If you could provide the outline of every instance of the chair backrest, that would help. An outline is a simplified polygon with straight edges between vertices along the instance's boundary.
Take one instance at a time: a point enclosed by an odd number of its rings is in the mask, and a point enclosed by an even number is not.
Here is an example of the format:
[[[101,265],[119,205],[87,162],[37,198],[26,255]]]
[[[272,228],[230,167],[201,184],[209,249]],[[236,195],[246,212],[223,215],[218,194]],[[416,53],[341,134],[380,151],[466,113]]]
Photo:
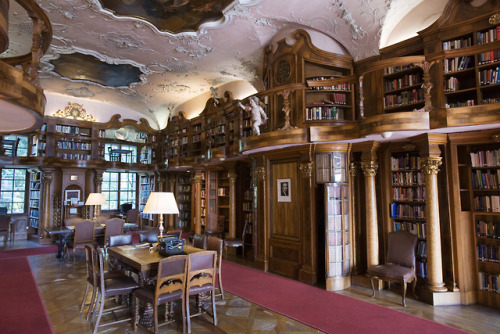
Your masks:
[[[118,235],[113,235],[109,236],[109,247],[118,246],[128,245],[132,245],[132,234],[116,234]]]
[[[188,255],[175,255],[163,259],[159,261],[158,274],[155,291],[155,304],[157,304],[159,296],[166,293],[171,293],[180,290],[184,296],[185,291],[187,270],[188,266]]]
[[[210,236],[207,239],[207,250],[212,251],[216,251],[217,253],[217,267],[219,271],[221,266],[222,260],[223,249],[224,241],[218,237]]]
[[[150,232],[140,233],[139,237],[140,241],[140,243],[147,242],[151,243],[159,241],[158,240],[158,232],[154,231],[152,231]]]
[[[215,286],[217,253],[214,251],[202,251],[189,254],[189,260],[186,287],[186,294],[191,295],[209,291],[213,291]]]
[[[105,222],[106,227],[105,230],[105,242],[108,243],[109,241],[109,237],[113,235],[116,235],[123,234],[123,229],[125,221],[123,219],[117,218],[113,218],[108,220]]]
[[[196,234],[193,237],[193,246],[197,248],[204,249],[206,249],[206,238],[204,235]]]
[[[418,240],[417,236],[406,231],[396,231],[388,234],[388,246],[387,257],[386,262],[412,268],[416,267],[415,266],[415,251]]]
[[[139,210],[137,209],[131,209],[127,211],[126,220],[127,223],[137,223],[138,221],[139,214]]]
[[[119,208],[120,208],[120,212],[122,215],[126,215],[128,212],[128,211],[132,209],[132,203],[124,203],[122,204],[121,204]]]
[[[97,277],[98,273],[96,266],[96,248],[90,245],[85,245],[86,266],[87,276],[87,280],[90,284],[94,285],[98,283]]]
[[[83,221],[79,223],[75,226],[74,241],[74,245],[85,243],[94,243],[95,231],[95,225],[93,221],[89,220],[83,220]]]
[[[0,215],[0,230],[8,230],[9,228],[10,221],[11,217],[10,215]]]

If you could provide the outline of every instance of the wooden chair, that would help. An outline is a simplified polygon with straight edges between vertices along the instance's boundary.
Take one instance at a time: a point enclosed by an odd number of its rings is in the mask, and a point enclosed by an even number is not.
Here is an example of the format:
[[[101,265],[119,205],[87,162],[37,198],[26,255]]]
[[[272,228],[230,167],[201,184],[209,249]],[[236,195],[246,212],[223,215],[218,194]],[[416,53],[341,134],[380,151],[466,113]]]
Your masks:
[[[125,222],[138,225],[140,222],[140,218],[139,220],[140,214],[140,213],[138,209],[131,209],[129,210],[128,210],[126,215]],[[140,230],[141,228],[142,230],[142,226],[138,226]]]
[[[3,236],[4,238],[4,244],[7,245],[8,240],[10,232],[9,227],[10,229],[10,222],[11,216],[9,215],[0,215],[0,236]]]
[[[224,248],[227,255],[227,247],[236,248],[242,247],[242,254],[244,258],[245,256],[245,240],[248,222],[249,221],[245,221],[243,228],[241,239],[239,238],[225,238],[224,241]]]
[[[105,248],[109,246],[109,240],[110,236],[115,235],[119,235],[123,234],[123,230],[125,221],[123,219],[117,218],[113,218],[106,221],[105,224],[106,225],[104,238],[102,242],[102,246]]]
[[[207,240],[205,236],[204,235],[196,234],[193,237],[193,246],[197,248],[204,249],[206,249],[206,242]]]
[[[415,290],[417,279],[415,269],[415,250],[418,240],[417,236],[405,231],[396,231],[388,234],[388,247],[386,264],[379,265],[368,268],[367,273],[371,279],[372,291],[373,289],[372,299],[375,295],[374,279],[378,279],[389,282],[389,287],[391,281],[400,282],[402,289],[402,305],[406,307],[405,299],[407,283],[413,282],[413,293],[415,296]]]
[[[15,241],[15,236],[16,232],[19,228],[20,226],[22,230],[22,228],[27,226],[27,218],[18,218],[11,224],[10,235],[10,237],[11,241]]]
[[[186,316],[188,333],[191,333],[191,323],[190,318],[208,313],[202,309],[201,303],[199,303],[199,294],[210,294],[212,313],[211,315],[213,319],[214,326],[217,326],[217,320],[215,302],[215,290],[216,269],[217,253],[214,251],[202,251],[190,254],[189,255],[189,259],[186,283],[186,296],[185,300],[186,306]],[[190,312],[189,301],[191,296],[197,296],[197,305],[198,309],[197,313],[191,315]]]
[[[84,220],[76,225],[75,224],[75,228],[73,240],[71,240],[65,244],[65,253],[67,260],[69,257],[69,249],[72,249],[73,257],[73,261],[76,262],[76,249],[84,249],[86,245],[94,246],[95,232],[95,225],[93,221],[89,220]]]
[[[104,268],[103,250],[99,248],[97,249],[98,259],[98,277],[99,281],[97,302],[96,301],[92,316],[92,320],[94,320],[97,312],[97,318],[95,321],[93,333],[95,334],[99,327],[103,327],[115,324],[132,320],[132,317],[130,317],[119,319],[116,315],[116,311],[129,311],[129,305],[124,306],[120,305],[107,309],[105,307],[106,297],[129,296],[135,289],[139,288],[138,283],[133,278],[123,275],[106,279]],[[108,322],[104,324],[100,324],[100,321],[103,314],[109,314],[112,313],[116,320]]]
[[[150,331],[150,327],[143,326],[139,322],[139,316],[140,302],[153,304],[153,316],[154,320],[152,333],[158,333],[159,324],[158,321],[159,306],[165,304],[165,321],[160,325],[162,326],[175,321],[173,311],[173,301],[181,300],[183,334],[185,332],[186,314],[185,294],[188,259],[188,255],[177,255],[165,258],[159,261],[158,272],[155,287],[145,287],[137,289],[133,293],[135,301],[134,330],[139,326]]]
[[[221,269],[223,252],[223,246],[224,242],[222,239],[215,237],[211,236],[207,238],[207,250],[212,251],[216,251],[217,253],[217,258],[216,273],[218,277],[218,284],[220,293],[215,296],[221,296],[222,299],[224,299],[224,291],[222,283],[222,279],[221,275],[222,271]]]

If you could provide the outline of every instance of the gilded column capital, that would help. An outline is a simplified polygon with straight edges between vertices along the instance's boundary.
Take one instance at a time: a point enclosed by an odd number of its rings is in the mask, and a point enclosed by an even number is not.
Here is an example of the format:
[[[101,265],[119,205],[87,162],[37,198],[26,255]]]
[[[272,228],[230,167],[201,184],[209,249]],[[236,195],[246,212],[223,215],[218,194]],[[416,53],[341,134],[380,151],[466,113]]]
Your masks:
[[[352,162],[349,166],[349,170],[350,174],[352,177],[357,176],[358,172],[358,168],[356,164]]]
[[[264,181],[266,177],[266,173],[265,168],[261,166],[262,167],[257,167],[256,170],[257,179],[260,181]]]
[[[361,162],[361,168],[365,176],[375,177],[373,176],[375,176],[378,169],[378,162],[374,161],[371,161],[367,162]]]
[[[235,172],[233,171],[228,171],[227,175],[229,179],[230,183],[234,184],[235,183],[236,183],[237,176]]]
[[[42,183],[45,184],[51,184],[52,180],[53,180],[53,176],[49,175],[44,175],[42,178]]]
[[[426,174],[431,175],[429,174],[437,175],[437,174],[442,163],[442,158],[440,157],[425,157],[427,158],[422,158],[420,159],[423,172]]]
[[[302,177],[307,178],[311,178],[313,169],[313,164],[312,162],[309,162],[305,163],[301,163],[299,168],[301,173]]]
[[[198,183],[199,184],[203,182],[204,180],[203,176],[201,175],[194,175],[196,176],[192,177],[191,182],[194,184]]]

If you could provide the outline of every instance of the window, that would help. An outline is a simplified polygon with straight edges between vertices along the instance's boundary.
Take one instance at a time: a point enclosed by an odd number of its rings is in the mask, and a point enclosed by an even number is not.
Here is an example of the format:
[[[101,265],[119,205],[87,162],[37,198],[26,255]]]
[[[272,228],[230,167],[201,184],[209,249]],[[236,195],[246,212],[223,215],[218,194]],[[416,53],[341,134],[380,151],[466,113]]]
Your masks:
[[[2,169],[0,189],[0,207],[7,207],[7,213],[10,214],[24,213],[25,205],[26,177],[26,169]]]
[[[137,162],[137,147],[133,145],[112,144],[106,143],[105,146],[105,155],[104,159],[107,161],[119,161],[125,163],[130,163]]]
[[[136,180],[137,176],[136,173],[108,172],[103,172],[102,193],[106,196],[107,205],[102,206],[101,210],[118,210],[120,205],[124,203],[132,203],[132,207],[136,207]]]

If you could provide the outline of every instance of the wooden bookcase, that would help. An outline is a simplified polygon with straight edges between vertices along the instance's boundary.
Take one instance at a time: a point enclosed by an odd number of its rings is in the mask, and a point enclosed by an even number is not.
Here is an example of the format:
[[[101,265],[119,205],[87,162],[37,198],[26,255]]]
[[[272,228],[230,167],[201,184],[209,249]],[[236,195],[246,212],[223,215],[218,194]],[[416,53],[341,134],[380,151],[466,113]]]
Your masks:
[[[471,211],[471,218],[469,222],[471,233],[474,237],[476,266],[476,271],[474,275],[477,279],[478,301],[484,305],[499,307],[500,303],[500,174],[500,144],[476,143],[468,145],[461,145],[457,147],[458,155],[460,182],[460,188],[462,211]]]
[[[421,68],[413,65],[396,65],[398,66],[386,67],[384,70],[383,78],[384,82],[384,112],[387,113],[417,110],[424,107],[424,92],[421,87],[422,83],[422,78],[423,72]]]
[[[41,172],[36,170],[29,170],[30,177],[29,186],[29,225],[30,229],[33,233],[38,239],[40,233],[39,229],[41,204]]]
[[[226,170],[218,171],[218,182],[217,193],[218,201],[217,199],[218,211],[218,216],[224,216],[223,223],[224,221],[224,226],[217,226],[216,230],[226,234],[229,230],[228,224],[230,216],[230,202],[231,196],[235,195],[230,193],[230,185],[228,176],[228,172]],[[218,219],[219,223],[221,221]]]
[[[176,224],[176,228],[181,229],[188,232],[191,225],[191,208],[192,190],[191,179],[189,175],[177,175],[177,182],[176,197],[179,210],[178,218]]]
[[[316,154],[316,182],[322,185],[324,199],[325,259],[326,289],[330,291],[335,291],[344,289],[350,286],[351,282],[350,274],[352,265],[351,232],[351,214],[350,191],[349,182],[347,174],[347,153],[343,152],[333,152],[329,153]]]
[[[311,61],[305,61],[305,81],[308,87],[304,92],[305,104],[305,121],[326,121],[331,122],[349,120],[353,121],[354,113],[354,86],[349,82],[342,82],[342,77],[349,77],[352,73],[352,68],[346,68],[338,66],[329,66]]]
[[[75,160],[90,160],[92,156],[92,125],[84,122],[65,121],[63,122],[58,122],[55,124],[56,152],[55,156],[62,159]]]
[[[146,223],[145,225],[149,226],[153,219],[153,214],[148,214],[142,213],[145,206],[149,197],[150,193],[154,191],[154,187],[155,179],[154,175],[146,173],[138,173],[139,181],[139,195],[138,208],[141,213],[141,217],[142,221]]]
[[[423,278],[427,277],[426,242],[425,203],[425,184],[424,175],[420,163],[418,152],[393,152],[391,155],[391,184],[392,198],[390,206],[390,214],[394,231],[404,230],[416,235],[419,239],[416,252],[417,260],[417,265],[416,270],[419,277]]]

